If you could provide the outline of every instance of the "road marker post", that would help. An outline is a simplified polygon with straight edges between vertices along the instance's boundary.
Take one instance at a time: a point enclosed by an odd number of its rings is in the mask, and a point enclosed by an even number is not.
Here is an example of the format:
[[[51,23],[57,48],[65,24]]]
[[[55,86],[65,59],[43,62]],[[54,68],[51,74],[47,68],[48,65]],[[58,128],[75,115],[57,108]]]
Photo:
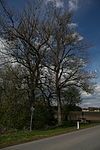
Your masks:
[[[80,128],[80,125],[78,120],[77,122],[77,130],[81,129]]]

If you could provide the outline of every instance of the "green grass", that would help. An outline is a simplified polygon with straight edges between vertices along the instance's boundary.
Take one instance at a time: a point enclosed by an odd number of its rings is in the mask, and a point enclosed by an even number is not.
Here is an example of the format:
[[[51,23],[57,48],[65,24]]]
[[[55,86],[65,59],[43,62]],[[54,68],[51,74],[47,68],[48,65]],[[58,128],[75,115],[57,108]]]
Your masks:
[[[0,148],[8,146],[13,145],[20,143],[22,143],[26,142],[40,139],[51,136],[62,134],[70,132],[77,130],[76,127],[76,126],[71,127],[67,127],[63,126],[65,127],[58,127],[54,129],[46,130],[33,130],[32,132],[26,131],[27,132],[23,131],[22,131],[14,133],[10,133],[5,135],[1,135],[0,138]],[[81,125],[81,129],[91,127],[98,125],[97,123],[93,124],[83,124]]]

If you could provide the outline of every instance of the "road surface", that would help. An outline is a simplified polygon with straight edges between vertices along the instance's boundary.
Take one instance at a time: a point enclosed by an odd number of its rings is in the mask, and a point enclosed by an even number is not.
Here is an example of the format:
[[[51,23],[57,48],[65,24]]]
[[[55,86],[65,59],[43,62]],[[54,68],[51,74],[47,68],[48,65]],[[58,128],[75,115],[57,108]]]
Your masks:
[[[70,133],[57,136],[44,139],[40,140],[27,143],[13,146],[1,149],[4,150],[100,150],[100,126],[95,126],[97,127],[88,128],[90,129],[85,129]]]

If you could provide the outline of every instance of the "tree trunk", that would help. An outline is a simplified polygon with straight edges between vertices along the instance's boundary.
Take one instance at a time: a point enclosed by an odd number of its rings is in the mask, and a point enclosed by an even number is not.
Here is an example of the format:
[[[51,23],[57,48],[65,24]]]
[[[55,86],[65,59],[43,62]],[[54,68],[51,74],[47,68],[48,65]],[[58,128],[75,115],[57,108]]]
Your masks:
[[[58,124],[59,126],[62,125],[62,118],[61,105],[61,101],[60,92],[61,91],[57,90],[57,101],[58,113]]]
[[[30,96],[30,110],[31,114],[30,119],[30,131],[32,131],[33,121],[33,112],[32,108],[35,107],[35,90],[31,89]]]
[[[31,114],[30,125],[30,131],[32,131],[33,119],[33,112],[31,110]]]

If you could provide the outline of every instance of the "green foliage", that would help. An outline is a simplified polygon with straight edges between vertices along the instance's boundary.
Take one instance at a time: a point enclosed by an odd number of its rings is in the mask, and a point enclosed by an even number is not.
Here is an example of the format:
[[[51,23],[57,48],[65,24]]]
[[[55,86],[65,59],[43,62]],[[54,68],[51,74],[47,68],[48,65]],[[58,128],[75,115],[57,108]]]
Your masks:
[[[6,129],[4,130],[13,129],[11,128],[16,129],[22,129],[27,126],[27,124],[29,120],[29,113],[27,105],[17,104],[13,103],[10,101],[4,101],[6,102],[2,102],[0,105],[0,116],[1,120],[0,118],[0,124]]]
[[[40,103],[36,105],[33,117],[33,125],[35,129],[45,128],[49,128],[51,126],[55,124],[54,113],[52,108],[47,106],[42,103]]]

